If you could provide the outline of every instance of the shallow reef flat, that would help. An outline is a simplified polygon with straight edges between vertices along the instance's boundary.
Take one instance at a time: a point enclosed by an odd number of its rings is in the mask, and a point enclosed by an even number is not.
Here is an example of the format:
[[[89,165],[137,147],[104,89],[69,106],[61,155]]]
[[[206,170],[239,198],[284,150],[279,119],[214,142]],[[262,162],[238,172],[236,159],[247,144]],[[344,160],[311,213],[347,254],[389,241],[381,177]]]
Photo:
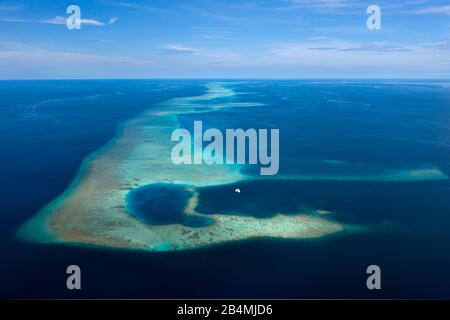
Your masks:
[[[271,237],[297,239],[322,237],[346,230],[359,230],[363,227],[342,224],[324,215],[313,216],[302,212],[286,215],[281,212],[268,218],[259,218],[234,214],[204,214],[197,212],[198,196],[196,188],[229,184],[260,178],[244,174],[240,165],[173,165],[170,156],[173,145],[170,139],[172,131],[180,126],[178,116],[185,113],[207,112],[217,106],[221,108],[234,108],[237,104],[231,98],[238,93],[221,83],[209,83],[205,94],[195,97],[171,99],[122,124],[115,138],[102,148],[85,159],[75,179],[66,191],[24,224],[17,232],[22,238],[38,242],[57,243],[153,251],[169,251],[196,248],[227,242],[262,237]],[[200,227],[174,220],[170,223],[162,224],[148,223],[127,212],[127,197],[131,191],[150,185],[160,184],[187,186],[190,193],[182,212],[183,217],[195,218],[204,217],[213,221]],[[382,178],[396,180],[409,179],[413,176],[439,178],[446,178],[433,167],[426,167],[415,171],[397,172]],[[318,179],[313,177],[289,175],[277,177],[281,179]],[[237,107],[257,108],[261,104],[244,103]]]
[[[303,238],[319,237],[343,230],[343,226],[336,222],[322,218],[303,215],[287,216],[280,214],[268,219],[260,219],[235,215],[207,215],[215,222],[202,228],[191,227],[178,224],[155,225],[142,222],[125,211],[125,200],[128,193],[138,187],[155,183],[167,183],[189,185],[195,187],[225,184],[247,179],[239,171],[239,166],[232,165],[210,166],[187,165],[181,166],[174,165],[170,158],[171,147],[170,138],[172,131],[179,126],[177,115],[181,113],[202,111],[205,107],[198,103],[233,96],[235,93],[219,84],[209,84],[207,92],[203,96],[173,99],[123,124],[115,138],[100,150],[86,158],[74,182],[62,195],[44,208],[34,217],[24,224],[18,234],[27,239],[42,242],[52,242],[156,251],[161,250],[176,250],[200,247],[229,241],[260,237]],[[202,215],[195,212],[197,195],[194,191],[185,209],[188,215]],[[244,107],[252,107],[251,103]]]

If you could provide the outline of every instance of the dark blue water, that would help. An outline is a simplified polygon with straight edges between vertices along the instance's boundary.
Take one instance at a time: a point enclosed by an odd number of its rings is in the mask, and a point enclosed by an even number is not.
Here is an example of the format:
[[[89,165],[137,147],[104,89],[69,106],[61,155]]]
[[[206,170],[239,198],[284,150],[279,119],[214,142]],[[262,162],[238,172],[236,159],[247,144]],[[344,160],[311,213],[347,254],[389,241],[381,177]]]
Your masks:
[[[0,297],[74,297],[162,298],[171,297],[208,297],[311,298],[316,297],[450,298],[450,185],[448,180],[415,182],[357,181],[257,181],[200,189],[199,211],[206,213],[220,212],[269,217],[280,211],[293,215],[299,208],[318,208],[335,212],[332,219],[367,226],[370,231],[305,241],[262,239],[221,245],[204,249],[170,253],[146,253],[26,243],[14,238],[17,227],[63,191],[74,177],[83,158],[112,138],[119,123],[170,97],[199,95],[204,89],[199,81],[142,81],[0,81],[0,139],[2,150],[0,160],[1,213],[0,218]],[[327,171],[327,165],[313,165],[326,159],[357,164],[354,171],[344,165],[340,173],[377,174],[379,168],[397,168],[405,164],[430,163],[450,175],[450,90],[447,82],[317,81],[255,81],[231,85],[236,91],[247,93],[230,99],[235,102],[262,102],[265,106],[223,110],[195,115],[195,120],[203,120],[204,127],[231,128],[280,128],[280,173],[299,174]],[[71,264],[79,264],[83,273],[83,290],[75,292],[65,290],[66,267]],[[371,264],[381,265],[383,290],[375,292],[366,290],[366,267]],[[183,127],[192,126],[192,116],[181,116]],[[232,192],[237,186],[243,190],[239,195]],[[256,174],[254,168],[248,167],[246,172]]]
[[[213,220],[207,217],[185,214],[184,211],[187,206],[189,198],[193,195],[193,190],[189,190],[189,186],[169,183],[154,183],[136,188],[127,193],[125,210],[134,217],[143,222],[154,225],[181,224],[190,227],[205,227],[211,224]]]

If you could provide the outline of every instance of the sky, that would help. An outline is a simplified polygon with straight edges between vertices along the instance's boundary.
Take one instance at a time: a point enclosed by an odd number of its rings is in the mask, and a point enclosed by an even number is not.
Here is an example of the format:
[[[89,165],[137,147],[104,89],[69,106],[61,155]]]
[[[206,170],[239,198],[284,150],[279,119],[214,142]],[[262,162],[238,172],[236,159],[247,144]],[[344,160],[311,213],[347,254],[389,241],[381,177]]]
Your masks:
[[[450,78],[450,0],[270,0],[20,0],[0,0],[0,79],[70,79],[123,78]],[[68,5],[78,5],[81,11],[81,29],[69,30],[66,25]],[[370,15],[366,11],[369,5],[378,5],[381,10],[381,30],[369,30],[365,22]]]

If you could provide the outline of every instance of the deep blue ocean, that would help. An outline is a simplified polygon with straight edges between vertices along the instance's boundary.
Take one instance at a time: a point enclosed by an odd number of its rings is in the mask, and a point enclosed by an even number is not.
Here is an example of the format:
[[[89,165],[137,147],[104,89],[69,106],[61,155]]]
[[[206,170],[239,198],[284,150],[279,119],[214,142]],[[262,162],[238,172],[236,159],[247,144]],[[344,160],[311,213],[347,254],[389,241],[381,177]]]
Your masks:
[[[257,180],[231,185],[204,188],[200,190],[199,211],[272,216],[278,211],[293,213],[301,206],[338,212],[332,218],[345,223],[367,226],[367,232],[338,234],[318,240],[294,240],[262,239],[223,244],[207,248],[177,252],[137,252],[58,245],[47,245],[24,242],[16,237],[17,228],[41,208],[63,192],[75,176],[84,157],[101,147],[115,135],[118,124],[167,99],[199,95],[205,92],[205,80],[82,80],[76,81],[0,81],[0,198],[0,298],[450,298],[450,180],[408,182],[324,180],[304,181]],[[205,126],[220,128],[248,128],[259,127],[280,129],[280,174],[353,175],[358,176],[377,175],[379,168],[399,169],[421,163],[431,164],[450,177],[450,81],[373,80],[261,80],[257,81],[231,81],[227,84],[240,94],[228,102],[256,102],[264,105],[253,108],[233,108],[180,117],[181,124],[188,128],[196,120],[202,120]],[[76,264],[82,268],[82,291],[66,290],[66,266]],[[366,267],[372,264],[380,265],[382,273],[382,290],[369,291],[366,287]],[[224,189],[238,187],[247,191],[238,197],[224,199]],[[245,173],[255,174],[250,166]],[[334,164],[342,164],[337,171]]]

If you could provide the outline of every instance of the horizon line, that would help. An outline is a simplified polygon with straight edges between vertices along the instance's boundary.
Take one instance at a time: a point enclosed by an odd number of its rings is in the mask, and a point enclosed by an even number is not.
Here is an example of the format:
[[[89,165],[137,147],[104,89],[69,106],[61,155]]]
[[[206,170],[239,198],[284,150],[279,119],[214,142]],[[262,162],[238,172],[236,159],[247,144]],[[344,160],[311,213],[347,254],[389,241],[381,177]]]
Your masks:
[[[0,81],[106,81],[129,80],[212,80],[216,81],[221,80],[450,80],[450,77],[416,77],[418,78],[410,77],[339,77],[177,77],[122,77],[124,78],[119,77],[115,78],[0,78]]]

